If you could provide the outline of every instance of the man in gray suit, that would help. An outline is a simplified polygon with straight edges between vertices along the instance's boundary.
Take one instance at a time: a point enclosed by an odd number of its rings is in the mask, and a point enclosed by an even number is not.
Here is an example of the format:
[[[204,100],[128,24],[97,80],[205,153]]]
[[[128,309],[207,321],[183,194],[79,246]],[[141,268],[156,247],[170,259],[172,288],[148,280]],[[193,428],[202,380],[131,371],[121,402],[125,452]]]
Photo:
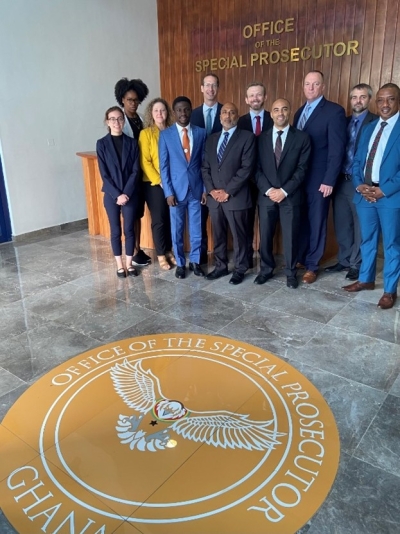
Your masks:
[[[347,139],[346,152],[342,168],[333,194],[333,215],[336,238],[339,246],[338,257],[338,262],[332,266],[326,268],[325,273],[347,271],[346,278],[352,280],[358,280],[361,258],[360,250],[361,236],[359,223],[355,204],[353,203],[354,191],[352,180],[352,168],[354,155],[357,149],[361,133],[365,126],[377,118],[375,114],[371,113],[368,109],[372,96],[372,89],[368,84],[360,83],[352,88],[350,92],[350,101],[352,109],[352,115],[347,118]]]
[[[205,153],[202,168],[202,174],[207,193],[207,204],[211,216],[214,244],[215,269],[205,277],[209,280],[214,280],[228,274],[227,235],[228,224],[233,237],[235,271],[230,280],[230,284],[237,285],[241,283],[249,266],[247,250],[248,211],[251,205],[251,200],[249,186],[249,180],[255,166],[255,137],[253,133],[237,128],[238,116],[237,107],[231,103],[227,103],[222,107],[221,114],[222,133],[216,133],[209,136],[206,142]]]

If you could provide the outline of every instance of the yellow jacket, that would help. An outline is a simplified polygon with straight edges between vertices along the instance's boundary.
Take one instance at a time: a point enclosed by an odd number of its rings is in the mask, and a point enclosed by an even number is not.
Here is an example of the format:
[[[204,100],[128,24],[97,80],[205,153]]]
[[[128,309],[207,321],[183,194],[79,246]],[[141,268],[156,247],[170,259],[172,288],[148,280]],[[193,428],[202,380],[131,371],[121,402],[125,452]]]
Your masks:
[[[160,130],[155,126],[143,129],[140,133],[138,144],[139,144],[140,160],[140,164],[143,171],[143,181],[150,182],[153,186],[161,184],[158,148]]]

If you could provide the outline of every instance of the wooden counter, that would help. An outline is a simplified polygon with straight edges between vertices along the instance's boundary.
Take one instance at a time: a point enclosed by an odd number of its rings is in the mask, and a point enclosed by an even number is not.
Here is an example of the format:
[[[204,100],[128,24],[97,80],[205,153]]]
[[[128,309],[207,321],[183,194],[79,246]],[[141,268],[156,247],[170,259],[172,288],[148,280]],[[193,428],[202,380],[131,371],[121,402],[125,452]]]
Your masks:
[[[76,154],[82,158],[84,180],[88,217],[89,235],[101,235],[105,237],[110,237],[110,231],[108,219],[103,204],[102,181],[99,170],[96,152],[80,152]],[[141,248],[155,249],[151,229],[151,215],[146,204],[144,216],[141,220]],[[337,249],[337,244],[334,235],[332,217],[330,212],[328,223],[328,236],[327,245],[323,259],[327,259],[335,256]],[[281,235],[278,231],[274,243],[274,253],[281,253],[283,249]],[[256,216],[253,246],[255,251],[259,249],[259,243],[258,217]],[[208,230],[208,250],[213,252],[213,244],[211,224],[210,218],[208,218],[207,226]],[[189,250],[189,240],[187,235],[185,235],[185,251]],[[232,239],[230,235],[228,245],[232,249]]]

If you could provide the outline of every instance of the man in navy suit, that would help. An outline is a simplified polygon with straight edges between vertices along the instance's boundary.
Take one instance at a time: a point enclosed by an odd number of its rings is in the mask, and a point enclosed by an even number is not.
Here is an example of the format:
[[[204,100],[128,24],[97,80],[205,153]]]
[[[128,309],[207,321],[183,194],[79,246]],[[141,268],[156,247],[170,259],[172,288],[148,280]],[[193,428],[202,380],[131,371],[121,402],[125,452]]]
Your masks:
[[[373,290],[375,286],[376,264],[380,233],[383,235],[384,261],[383,277],[384,285],[384,293],[377,305],[382,309],[391,309],[395,303],[397,296],[397,287],[400,274],[400,118],[399,114],[400,96],[400,89],[395,83],[387,83],[381,87],[376,96],[376,104],[379,114],[379,119],[370,123],[362,133],[354,161],[352,172],[353,184],[356,190],[354,197],[361,228],[361,254],[362,260],[359,280],[343,288],[349,292],[357,292],[363,290]]]
[[[186,96],[178,96],[173,103],[173,110],[176,120],[176,124],[160,132],[159,151],[160,173],[165,196],[170,209],[172,241],[177,265],[175,276],[181,279],[185,278],[186,262],[184,251],[184,233],[187,214],[188,218],[190,239],[189,269],[193,271],[196,276],[205,276],[200,266],[201,234],[201,203],[207,201],[201,175],[201,165],[203,157],[206,134],[206,130],[190,124],[190,118],[192,109],[191,102]]]
[[[361,83],[353,87],[350,92],[350,99],[352,114],[347,119],[347,141],[345,159],[333,195],[333,217],[336,237],[339,247],[337,264],[325,268],[325,272],[335,272],[348,271],[345,279],[354,280],[358,279],[361,262],[360,246],[361,236],[356,207],[353,202],[354,192],[354,187],[352,183],[352,169],[354,157],[362,131],[369,123],[377,119],[377,115],[367,111],[372,97],[372,89],[369,84]]]
[[[203,95],[204,101],[203,105],[195,108],[192,112],[190,121],[193,125],[206,129],[207,137],[213,133],[221,132],[222,128],[220,120],[220,113],[222,108],[222,104],[218,102],[219,83],[219,79],[217,75],[213,73],[208,73],[203,78],[201,85],[201,91]],[[202,235],[202,239],[200,263],[207,263],[208,259],[207,253],[208,249],[207,221],[209,211],[206,204],[202,204],[201,209]]]
[[[311,138],[312,153],[305,181],[306,199],[306,207],[302,223],[300,241],[299,262],[305,265],[306,271],[303,276],[303,283],[311,284],[316,281],[319,262],[323,255],[326,241],[328,211],[330,198],[342,165],[346,143],[346,121],[344,109],[337,104],[326,100],[323,95],[325,87],[323,74],[319,71],[311,71],[306,75],[303,86],[306,102],[296,113],[294,117],[294,126],[306,132]]]
[[[261,133],[272,128],[273,124],[269,111],[263,108],[267,99],[267,94],[265,85],[260,82],[256,81],[250,83],[247,87],[245,101],[249,108],[249,112],[239,118],[237,128],[253,132],[257,138]],[[254,177],[251,177],[249,184],[251,197],[251,206],[249,210],[248,237],[248,242],[247,246],[249,267],[253,268],[253,249],[254,227],[256,209],[258,194],[258,189]]]

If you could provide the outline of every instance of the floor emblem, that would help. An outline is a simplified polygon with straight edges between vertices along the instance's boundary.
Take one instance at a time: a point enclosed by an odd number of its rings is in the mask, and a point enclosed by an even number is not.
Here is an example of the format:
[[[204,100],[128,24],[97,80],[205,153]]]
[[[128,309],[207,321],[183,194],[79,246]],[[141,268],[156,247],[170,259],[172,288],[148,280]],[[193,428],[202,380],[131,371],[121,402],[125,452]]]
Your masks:
[[[294,533],[306,523],[323,503],[334,481],[339,461],[339,437],[333,415],[320,393],[301,373],[281,359],[251,345],[222,337],[191,334],[162,334],[122,340],[77,356],[43,376],[13,405],[0,426],[0,508],[19,533],[82,534],[140,533],[153,534],[225,534]]]

